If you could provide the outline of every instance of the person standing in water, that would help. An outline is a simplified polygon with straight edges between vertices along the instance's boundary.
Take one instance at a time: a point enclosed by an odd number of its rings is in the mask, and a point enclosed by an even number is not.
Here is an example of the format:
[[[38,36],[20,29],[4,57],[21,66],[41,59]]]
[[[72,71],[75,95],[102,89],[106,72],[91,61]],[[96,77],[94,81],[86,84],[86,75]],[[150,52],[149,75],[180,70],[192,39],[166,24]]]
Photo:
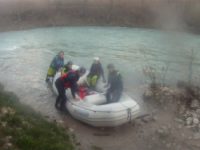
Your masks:
[[[47,83],[51,77],[53,78],[57,71],[61,71],[62,68],[64,64],[64,57],[63,59],[64,52],[60,51],[62,52],[59,52],[59,54],[55,56],[50,65],[48,68],[47,72],[46,81]]]
[[[73,64],[70,60],[65,66],[64,64],[61,74],[63,74],[67,72],[72,71],[72,66]]]
[[[63,111],[64,108],[66,103],[67,97],[65,93],[65,89],[68,88],[72,89],[71,90],[71,93],[74,99],[75,100],[77,101],[81,99],[75,97],[75,93],[78,85],[77,84],[77,80],[78,82],[79,78],[85,74],[86,70],[84,67],[81,67],[77,70],[73,70],[69,72],[67,72],[63,74],[56,80],[55,84],[58,91],[59,96],[58,94],[55,105],[55,107],[60,110]],[[58,106],[59,102],[60,104],[60,109]]]
[[[96,82],[100,77],[102,74],[104,84],[106,82],[105,79],[104,75],[104,71],[100,62],[99,63],[99,59],[98,57],[94,57],[93,61],[94,61],[92,65],[91,66],[90,71],[87,77],[87,82],[89,83],[93,90],[94,90],[94,88],[96,84]],[[92,84],[91,82],[92,79]]]
[[[115,68],[113,64],[109,64],[108,63],[107,68],[109,71],[108,79],[108,83],[104,86],[105,88],[109,86],[110,83],[110,87],[107,90],[106,96],[107,102],[108,103],[112,102],[111,101],[110,98],[110,94],[114,93],[115,91],[116,96],[114,100],[114,102],[118,102],[120,98],[123,91],[123,84],[122,77],[119,71],[115,70]]]

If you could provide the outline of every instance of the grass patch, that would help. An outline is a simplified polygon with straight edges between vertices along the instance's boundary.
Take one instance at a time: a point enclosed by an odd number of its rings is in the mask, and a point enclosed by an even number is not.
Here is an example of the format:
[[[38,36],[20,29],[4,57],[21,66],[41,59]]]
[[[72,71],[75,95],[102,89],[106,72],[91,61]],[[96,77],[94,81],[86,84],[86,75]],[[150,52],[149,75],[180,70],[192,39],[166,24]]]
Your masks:
[[[19,100],[15,94],[11,92],[4,91],[2,86],[0,83],[0,110],[1,114],[0,119],[0,147],[5,150],[5,143],[12,143],[12,145],[9,149],[32,150],[73,150],[74,146],[70,139],[71,136],[66,133],[66,129],[62,127],[57,125],[57,123],[51,122],[46,121],[42,115],[36,112],[28,106],[20,103]],[[13,136],[8,141],[5,136]]]

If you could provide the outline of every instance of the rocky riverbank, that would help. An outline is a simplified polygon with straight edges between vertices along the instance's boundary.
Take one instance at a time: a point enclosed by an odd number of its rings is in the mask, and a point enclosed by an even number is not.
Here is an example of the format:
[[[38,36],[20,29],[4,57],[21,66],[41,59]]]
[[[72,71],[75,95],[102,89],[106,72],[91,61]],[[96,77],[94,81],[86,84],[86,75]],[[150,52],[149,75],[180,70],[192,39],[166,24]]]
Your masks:
[[[175,139],[180,142],[181,140],[184,144],[179,145],[187,149],[188,148],[200,148],[199,142],[200,140],[200,104],[199,106],[200,92],[199,87],[194,85],[190,85],[183,81],[178,81],[176,88],[166,87],[162,87],[158,86],[153,88],[150,88],[145,92],[144,97],[146,103],[153,105],[154,108],[156,108],[156,112],[149,117],[143,118],[143,121],[147,121],[151,120],[156,121],[160,119],[155,115],[161,112],[163,113],[163,118],[165,115],[169,115],[171,119],[166,121],[163,125],[159,126],[157,130],[155,131],[158,136],[163,140],[166,145],[166,148],[170,149],[174,149],[175,143]],[[166,140],[171,142],[165,142]]]

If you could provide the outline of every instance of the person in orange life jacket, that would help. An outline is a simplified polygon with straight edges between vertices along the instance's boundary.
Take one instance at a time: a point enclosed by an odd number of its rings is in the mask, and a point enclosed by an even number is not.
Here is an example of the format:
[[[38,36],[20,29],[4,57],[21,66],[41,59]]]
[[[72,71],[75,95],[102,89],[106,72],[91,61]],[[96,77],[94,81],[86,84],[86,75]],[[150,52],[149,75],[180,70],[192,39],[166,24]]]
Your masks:
[[[83,76],[85,74],[86,70],[84,67],[80,67],[77,71],[73,70],[62,75],[56,80],[55,84],[59,94],[57,97],[55,105],[56,108],[61,110],[62,112],[64,108],[66,103],[67,98],[65,92],[65,88],[71,88],[71,93],[75,101],[76,100],[80,100],[80,99],[75,97],[75,95],[76,89],[78,85],[77,84],[78,79],[79,81],[79,77]],[[58,106],[59,102],[60,104],[60,109]]]
[[[70,60],[65,66],[64,64],[61,74],[63,74],[67,72],[72,71],[72,66],[73,64]]]
[[[105,79],[104,75],[104,71],[102,67],[100,61],[99,63],[99,59],[98,57],[94,57],[94,62],[91,66],[90,71],[87,77],[87,81],[92,87],[93,88],[95,87],[96,83],[96,82],[100,77],[102,74],[104,84],[106,82]],[[92,79],[92,84],[90,84],[91,81],[90,80]]]
[[[57,71],[61,71],[64,64],[64,57],[63,59],[64,52],[60,51],[62,52],[59,52],[59,54],[55,56],[50,65],[48,68],[47,72],[46,81],[47,83],[51,77],[55,77],[53,76],[55,75]]]
[[[113,64],[108,64],[107,67],[108,71],[109,69],[108,83],[103,87],[108,87],[110,83],[110,87],[107,90],[106,95],[107,103],[110,103],[111,102],[110,98],[110,94],[114,92],[116,92],[116,96],[114,100],[114,102],[118,102],[120,98],[123,91],[123,84],[122,77],[119,71],[116,71]]]

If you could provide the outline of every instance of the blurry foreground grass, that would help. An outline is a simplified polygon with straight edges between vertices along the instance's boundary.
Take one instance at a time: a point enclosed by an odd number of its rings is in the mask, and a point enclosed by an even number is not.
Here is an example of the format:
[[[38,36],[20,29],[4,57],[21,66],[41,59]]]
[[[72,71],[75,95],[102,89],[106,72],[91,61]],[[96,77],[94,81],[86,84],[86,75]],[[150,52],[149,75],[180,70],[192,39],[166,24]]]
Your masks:
[[[65,132],[67,130],[53,122],[49,122],[44,119],[43,116],[36,112],[28,106],[20,103],[19,100],[15,94],[11,92],[4,91],[2,86],[0,83],[0,149],[5,149],[32,150],[73,150],[74,148],[73,144],[70,141],[70,136]]]

